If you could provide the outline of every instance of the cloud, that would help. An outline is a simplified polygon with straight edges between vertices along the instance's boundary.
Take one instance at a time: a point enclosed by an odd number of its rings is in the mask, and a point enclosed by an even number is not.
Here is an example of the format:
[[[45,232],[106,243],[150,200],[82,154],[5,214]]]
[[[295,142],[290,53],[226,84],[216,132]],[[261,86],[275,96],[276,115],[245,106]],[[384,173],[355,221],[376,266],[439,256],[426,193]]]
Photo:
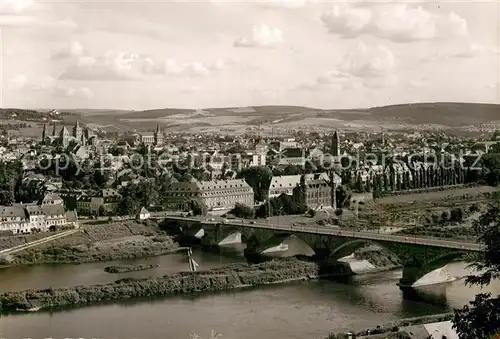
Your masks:
[[[486,86],[487,88],[492,89],[500,89],[500,81],[498,81],[493,83],[492,83]]]
[[[357,82],[355,78],[350,74],[341,71],[335,70],[333,71],[329,71],[324,74],[320,76],[316,79],[316,85],[331,85],[338,89],[349,89],[359,87],[359,82]]]
[[[382,88],[394,87],[398,85],[399,83],[399,79],[396,75],[392,74],[391,74],[381,77],[364,79],[362,83],[365,88],[377,89]]]
[[[345,55],[339,65],[339,70],[345,73],[358,77],[366,78],[381,77],[393,71],[396,65],[395,59],[390,49],[384,46],[379,45],[374,48],[368,48],[365,44],[360,42],[356,47],[347,53]]]
[[[419,79],[411,79],[408,83],[407,85],[412,88],[424,88],[428,86],[428,82],[427,78],[423,77]]]
[[[381,4],[366,7],[347,5],[335,5],[333,9],[321,15],[321,20],[331,33],[338,34],[346,38],[355,38],[364,34],[371,35],[396,42],[407,42],[440,38],[468,36],[467,21],[453,12],[445,16],[430,12],[422,8],[404,4]]]
[[[16,14],[21,12],[31,6],[34,2],[33,0],[0,0],[0,14]]]
[[[221,70],[225,67],[226,63],[221,59],[211,63],[193,62],[179,62],[173,59],[169,59],[155,64],[152,60],[148,59],[148,61],[144,64],[143,71],[146,74],[171,75],[181,75],[197,77],[198,76],[210,76],[213,72]]]
[[[22,75],[17,75],[9,81],[8,86],[9,89],[18,90],[24,88],[27,84],[27,80],[26,76]]]
[[[253,47],[272,48],[277,46],[283,43],[283,33],[280,29],[271,27],[264,24],[253,27],[251,36],[237,39],[234,43],[234,47]]]
[[[316,4],[320,2],[320,0],[271,0],[267,1],[256,1],[257,3],[262,4],[268,7],[275,8],[281,8],[294,9],[306,7],[308,5],[312,4]]]
[[[109,52],[99,56],[92,56],[77,42],[72,42],[71,45],[53,54],[55,58],[70,58],[70,63],[64,72],[60,75],[59,79],[84,80],[133,80],[142,79],[148,76],[186,76],[191,77],[208,76],[226,67],[226,62],[222,60],[217,60],[210,63],[206,63],[198,61],[188,62],[181,62],[173,59],[169,59],[161,61],[156,61],[148,56],[138,54],[130,52]]]
[[[142,76],[143,70],[150,62],[148,58],[129,52],[109,52],[101,56],[95,57],[87,55],[78,56],[73,59],[72,63],[60,77],[60,79],[83,80],[122,80],[138,78]]]
[[[360,42],[356,47],[346,53],[335,69],[327,72],[316,79],[316,85],[326,85],[335,87],[339,89],[358,89],[362,87],[369,88],[374,88],[391,87],[397,85],[399,81],[397,76],[393,73],[396,66],[395,58],[390,50],[383,46],[378,46],[370,48]],[[311,85],[306,86],[302,88],[311,88]]]
[[[47,16],[47,12],[43,12],[37,9],[35,3],[37,1],[29,0],[0,0],[0,26],[40,26],[61,29],[59,28],[76,29],[76,23],[70,20],[63,20],[57,19]]]
[[[482,46],[474,43],[469,43],[466,47],[459,51],[453,54],[452,56],[460,58],[473,58],[481,54],[487,50]]]
[[[77,41],[72,41],[69,45],[62,48],[58,50],[53,53],[52,57],[56,59],[61,59],[65,58],[78,57],[83,56],[86,52],[83,46]]]
[[[246,3],[255,4],[261,6],[265,8],[286,9],[296,9],[303,8],[311,4],[317,4],[323,1],[321,0],[248,0],[244,2]],[[229,4],[233,3],[234,5],[234,0],[207,0],[207,2],[214,5]]]
[[[50,93],[56,97],[70,97],[79,98],[90,99],[94,97],[94,93],[90,89],[86,87],[73,87],[65,85],[60,83],[52,77],[47,77],[41,80],[34,82],[29,81],[25,75],[21,74],[17,75],[9,81],[8,85],[8,89],[20,91],[22,90],[35,91],[42,91]]]
[[[423,56],[420,60],[421,63],[440,62],[444,62],[449,61],[454,58],[467,59],[475,58],[481,56],[488,54],[495,54],[495,50],[486,48],[484,46],[472,42],[468,42],[467,44],[463,45],[455,46],[447,50],[435,51],[427,55]]]

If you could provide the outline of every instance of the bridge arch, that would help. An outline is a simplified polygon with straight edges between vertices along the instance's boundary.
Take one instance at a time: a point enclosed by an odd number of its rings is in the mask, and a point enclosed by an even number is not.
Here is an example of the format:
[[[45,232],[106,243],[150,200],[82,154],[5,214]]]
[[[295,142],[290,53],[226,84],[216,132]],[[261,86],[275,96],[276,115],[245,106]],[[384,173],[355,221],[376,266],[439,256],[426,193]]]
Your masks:
[[[329,260],[337,260],[344,257],[348,256],[367,245],[374,245],[378,247],[382,248],[388,251],[393,255],[402,261],[404,259],[397,249],[392,246],[391,247],[392,243],[379,243],[381,242],[365,239],[350,239],[338,245],[332,249],[329,255]]]
[[[466,252],[456,251],[452,251],[454,252],[449,252],[425,262],[416,258],[406,264],[403,269],[403,275],[400,281],[399,285],[404,288],[405,287],[412,287],[415,283],[426,275],[436,270],[445,266],[450,263],[462,260],[466,256]]]

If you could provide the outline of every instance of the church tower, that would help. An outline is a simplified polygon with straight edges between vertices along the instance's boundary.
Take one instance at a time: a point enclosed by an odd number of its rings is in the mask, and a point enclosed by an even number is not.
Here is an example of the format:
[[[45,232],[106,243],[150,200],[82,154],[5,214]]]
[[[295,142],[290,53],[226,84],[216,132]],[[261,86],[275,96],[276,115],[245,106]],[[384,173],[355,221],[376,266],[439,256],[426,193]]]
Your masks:
[[[154,140],[155,146],[158,146],[163,145],[163,134],[161,133],[159,124],[158,124],[154,133]]]
[[[83,132],[82,128],[81,128],[78,120],[77,120],[74,127],[73,128],[73,132],[72,136],[78,140],[81,140]]]
[[[45,122],[43,126],[42,137],[42,144],[45,144],[46,143],[47,133],[46,135],[47,131],[47,125]]]
[[[331,148],[332,156],[337,157],[341,156],[340,155],[340,140],[339,135],[337,131],[335,131],[332,137],[331,144]]]
[[[65,147],[69,144],[69,140],[70,136],[69,132],[65,126],[64,125],[60,132],[59,141],[61,145]]]

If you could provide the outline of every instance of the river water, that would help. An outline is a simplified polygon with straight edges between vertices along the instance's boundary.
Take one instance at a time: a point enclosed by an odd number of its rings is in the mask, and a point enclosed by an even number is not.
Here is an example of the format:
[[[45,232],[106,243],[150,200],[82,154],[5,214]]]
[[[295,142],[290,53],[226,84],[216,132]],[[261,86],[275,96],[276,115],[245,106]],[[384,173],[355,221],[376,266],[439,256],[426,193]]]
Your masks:
[[[396,285],[401,276],[401,270],[342,278],[336,281],[318,281],[269,286],[256,289],[190,296],[136,300],[49,312],[42,312],[4,316],[0,317],[0,337],[7,339],[36,338],[99,338],[190,339],[190,333],[195,333],[206,339],[210,338],[210,331],[215,330],[228,339],[305,339],[324,338],[328,333],[353,329],[357,330],[370,327],[400,318],[426,315],[445,312],[468,302],[478,290],[465,287],[462,280],[429,286],[420,286],[416,295],[404,296]],[[103,273],[103,268],[111,263],[84,264],[76,266],[66,265],[1,269],[0,290],[5,291],[32,288],[42,288],[94,283],[105,283],[126,276],[148,276],[188,269],[184,252],[155,258],[132,261],[138,263],[156,263],[160,265],[159,269],[122,274]],[[203,268],[222,266],[229,262],[244,261],[240,256],[224,256],[197,252],[194,256]],[[463,264],[452,264],[445,268],[446,276],[461,277],[466,273]],[[489,288],[493,293],[500,293],[500,285]],[[442,270],[435,279],[444,274]]]

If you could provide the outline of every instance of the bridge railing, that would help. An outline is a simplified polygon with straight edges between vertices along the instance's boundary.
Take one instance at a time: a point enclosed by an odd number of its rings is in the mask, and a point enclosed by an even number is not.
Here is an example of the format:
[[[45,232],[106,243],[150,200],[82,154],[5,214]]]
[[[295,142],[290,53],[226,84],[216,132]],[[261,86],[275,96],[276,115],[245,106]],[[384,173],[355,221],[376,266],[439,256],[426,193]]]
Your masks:
[[[349,230],[337,228],[331,228],[326,226],[284,225],[265,223],[245,223],[234,221],[205,221],[195,218],[182,218],[171,217],[171,219],[175,219],[187,221],[200,222],[207,224],[222,224],[233,227],[246,227],[276,230],[291,232],[305,233],[338,236],[356,239],[361,239],[385,241],[404,243],[432,246],[466,250],[471,251],[483,251],[485,247],[481,244],[476,243],[455,241],[445,240],[438,238],[406,236],[388,234],[372,232],[365,232]]]

